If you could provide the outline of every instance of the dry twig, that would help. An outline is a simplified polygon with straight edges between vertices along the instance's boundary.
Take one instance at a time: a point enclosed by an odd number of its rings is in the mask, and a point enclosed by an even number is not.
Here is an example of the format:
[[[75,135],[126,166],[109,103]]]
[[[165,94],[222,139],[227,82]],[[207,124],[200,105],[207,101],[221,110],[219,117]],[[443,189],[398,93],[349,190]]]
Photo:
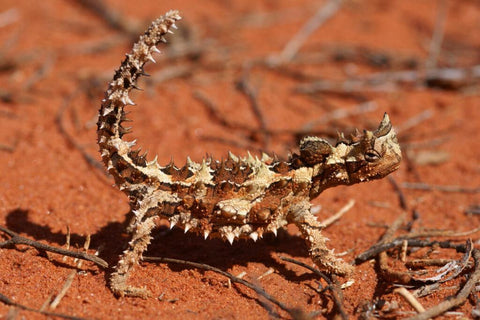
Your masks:
[[[148,257],[144,256],[143,259],[145,261],[170,263],[174,263],[214,272],[222,275],[226,277],[233,282],[239,283],[251,289],[264,298],[273,303],[286,312],[292,316],[296,314],[296,310],[289,308],[281,302],[273,297],[260,287],[253,284],[245,280],[235,276],[229,273],[209,265],[183,260],[170,258],[158,257]],[[269,308],[265,308],[270,312]]]
[[[280,257],[281,260],[293,263],[303,267],[311,271],[316,275],[323,279],[327,282],[328,286],[332,293],[332,299],[334,303],[337,312],[341,319],[348,319],[348,316],[343,306],[343,295],[339,286],[335,278],[330,279],[329,277],[317,269],[297,260],[285,257]]]
[[[270,65],[277,65],[291,61],[305,41],[309,38],[311,34],[327,21],[340,9],[343,0],[329,0],[325,5],[318,9],[314,16],[304,24],[300,30],[293,36],[285,46],[281,53],[277,56],[270,58]]]
[[[434,30],[430,44],[429,51],[429,55],[425,65],[426,69],[436,68],[437,62],[439,56],[444,35],[445,26],[447,11],[447,0],[439,0],[439,7],[437,11],[437,16],[436,18]]]
[[[64,99],[63,103],[57,112],[55,120],[57,125],[60,132],[65,138],[69,144],[70,144],[81,153],[82,156],[89,165],[102,172],[104,175],[109,176],[107,172],[104,169],[103,164],[95,159],[87,152],[83,146],[76,142],[74,138],[69,134],[65,127],[64,122],[64,114],[66,110],[70,107],[71,103],[75,97],[79,94],[81,90],[77,90]]]
[[[469,193],[480,193],[480,187],[474,188],[468,188],[460,186],[450,185],[432,185],[425,183],[413,183],[405,182],[401,184],[401,188],[409,189],[429,191],[433,191],[434,190],[444,192],[448,192]]]
[[[50,305],[50,309],[53,310],[57,307],[63,298],[66,294],[72,283],[76,274],[76,271],[74,270],[68,275],[66,280],[62,288],[58,294],[55,298]]]
[[[106,21],[109,26],[115,29],[125,33],[132,37],[136,37],[139,32],[138,28],[136,27],[129,21],[119,12],[107,6],[103,0],[77,0],[77,2],[94,13],[105,21]]]
[[[325,228],[332,224],[338,220],[355,205],[355,200],[351,199],[350,198],[349,202],[336,213],[328,218],[322,221],[322,223],[325,227]]]
[[[415,297],[415,296],[410,293],[405,287],[399,287],[394,290],[394,292],[400,294],[406,301],[410,303],[410,304],[416,311],[420,313],[425,311],[424,307],[418,301]]]
[[[259,124],[260,128],[260,132],[263,137],[263,150],[269,150],[270,139],[270,135],[266,121],[258,101],[257,92],[250,84],[249,79],[250,66],[245,66],[242,78],[237,82],[237,89],[244,93],[248,99],[250,103],[253,112]]]
[[[15,302],[11,300],[6,296],[0,293],[0,302],[1,302],[9,306],[15,307],[23,310],[41,314],[46,316],[53,317],[58,317],[63,319],[76,320],[85,320],[85,318],[77,317],[64,314],[46,311],[34,309],[21,304]]]
[[[468,280],[463,287],[458,293],[455,297],[450,297],[445,300],[439,304],[415,316],[408,318],[410,320],[426,320],[438,316],[451,309],[458,306],[462,305],[467,299],[470,294],[475,288],[476,283],[480,281],[480,250],[475,249],[471,252],[475,263],[475,267],[474,272],[470,275]]]
[[[12,231],[0,225],[0,230],[12,238],[7,240],[0,243],[0,248],[4,248],[21,244],[33,247],[41,251],[46,251],[89,261],[93,262],[98,265],[102,267],[107,268],[109,264],[104,260],[94,255],[89,254],[84,252],[79,252],[71,251],[60,248],[55,247],[45,244],[23,237]]]

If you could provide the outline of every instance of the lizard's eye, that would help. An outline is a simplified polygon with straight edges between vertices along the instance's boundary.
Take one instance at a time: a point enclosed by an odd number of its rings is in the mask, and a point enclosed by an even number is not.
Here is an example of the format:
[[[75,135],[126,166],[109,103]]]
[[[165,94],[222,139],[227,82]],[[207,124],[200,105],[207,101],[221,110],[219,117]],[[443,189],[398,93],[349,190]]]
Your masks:
[[[367,162],[372,162],[376,161],[381,157],[379,153],[376,151],[372,149],[367,151],[366,150],[364,157]]]

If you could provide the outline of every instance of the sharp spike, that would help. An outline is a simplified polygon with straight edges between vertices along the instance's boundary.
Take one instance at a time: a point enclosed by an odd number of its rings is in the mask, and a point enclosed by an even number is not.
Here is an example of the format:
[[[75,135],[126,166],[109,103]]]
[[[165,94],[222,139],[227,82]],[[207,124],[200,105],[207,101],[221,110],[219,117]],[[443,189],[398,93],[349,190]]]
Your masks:
[[[247,151],[247,161],[250,162],[250,163],[255,161],[254,157],[253,157],[249,151]]]
[[[233,160],[234,162],[238,162],[239,160],[239,158],[233,154],[233,153],[229,151],[228,154],[229,159]]]
[[[154,45],[151,49],[152,52],[159,53],[160,55],[161,51],[156,47]]]
[[[250,233],[249,237],[255,242],[256,242],[258,238],[258,234],[257,232],[254,232]]]
[[[190,230],[192,226],[190,223],[186,223],[184,227],[184,233],[187,233],[189,229]]]
[[[169,221],[170,223],[170,229],[174,229],[173,228],[176,224],[177,222],[173,220]]]
[[[130,98],[128,95],[129,94],[124,94],[121,99],[122,103],[125,105],[135,105],[135,104]]]
[[[276,238],[277,236],[277,230],[275,227],[272,231],[272,232],[275,236]]]
[[[155,59],[153,58],[151,54],[148,54],[146,58],[150,61],[154,63],[156,63]]]
[[[267,154],[264,152],[262,152],[261,161],[264,162],[269,162],[273,160],[272,157],[271,157]]]
[[[234,240],[235,236],[232,232],[227,232],[226,235],[225,235],[230,244],[232,245]]]
[[[204,239],[206,240],[208,237],[210,233],[210,231],[209,230],[205,230],[204,233]]]

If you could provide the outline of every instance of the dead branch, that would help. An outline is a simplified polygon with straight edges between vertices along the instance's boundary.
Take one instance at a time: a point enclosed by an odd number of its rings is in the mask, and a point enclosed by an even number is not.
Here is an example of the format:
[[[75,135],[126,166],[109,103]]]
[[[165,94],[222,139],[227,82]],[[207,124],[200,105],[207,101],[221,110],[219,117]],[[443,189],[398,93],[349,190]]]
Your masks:
[[[390,176],[388,176],[388,181],[390,182],[398,196],[399,200],[400,206],[404,211],[408,210],[408,206],[406,198],[403,192],[394,178]]]
[[[268,128],[267,123],[264,116],[258,101],[257,91],[250,85],[249,80],[250,66],[245,66],[242,77],[236,84],[237,89],[241,91],[249,99],[250,105],[260,127],[260,131],[263,137],[263,146],[264,150],[269,150],[270,136]]]
[[[439,56],[444,35],[446,18],[447,12],[447,0],[440,0],[436,18],[435,25],[429,49],[429,55],[425,65],[426,69],[431,69],[437,67],[437,61]]]
[[[221,113],[217,105],[208,97],[203,93],[199,91],[193,91],[193,97],[203,104],[207,111],[211,119],[216,122],[220,125],[226,128],[233,129],[239,129],[249,131],[253,129],[240,124],[241,123],[232,122],[225,118]]]
[[[444,265],[453,261],[455,261],[451,259],[417,259],[405,262],[405,266],[410,269],[417,269],[426,267],[431,266],[444,266]]]
[[[89,254],[84,252],[79,252],[71,251],[60,248],[55,247],[45,244],[23,237],[12,231],[0,225],[0,230],[12,238],[7,240],[0,243],[0,248],[18,245],[20,244],[30,246],[38,250],[42,251],[46,251],[76,258],[93,262],[98,265],[102,267],[107,268],[109,264],[104,260],[94,255]]]
[[[395,289],[394,288],[394,292],[401,295],[417,312],[424,312],[425,310],[423,306],[418,301],[415,297],[415,296],[410,293],[405,287],[400,287]]]
[[[11,8],[0,13],[0,28],[2,28],[6,26],[17,22],[18,21],[20,16],[19,11],[17,8]]]
[[[81,89],[78,89],[64,99],[63,103],[59,109],[56,115],[55,120],[61,135],[63,135],[69,144],[79,151],[82,156],[87,163],[94,168],[102,172],[105,176],[109,176],[107,172],[104,170],[104,166],[100,162],[95,159],[87,152],[83,146],[76,142],[66,129],[64,123],[64,115],[66,110],[70,107],[71,103],[76,96],[80,93]]]
[[[440,315],[449,310],[453,308],[461,305],[465,302],[472,291],[475,290],[475,286],[478,281],[480,281],[480,250],[475,249],[471,252],[475,263],[475,267],[474,272],[470,275],[468,280],[463,287],[458,293],[455,297],[449,297],[445,300],[439,304],[415,316],[408,318],[410,320],[426,320]]]
[[[336,309],[338,314],[340,315],[342,319],[348,319],[348,316],[344,309],[343,304],[343,295],[339,285],[335,278],[330,279],[329,277],[317,269],[310,266],[300,261],[293,259],[285,257],[279,257],[281,260],[293,263],[303,267],[311,271],[316,275],[323,279],[327,282],[328,286],[332,293],[332,298]]]
[[[472,204],[465,210],[465,214],[471,214],[476,215],[480,214],[480,205],[478,204]]]
[[[425,183],[413,183],[405,182],[401,184],[401,188],[417,190],[430,191],[437,190],[435,191],[447,192],[470,193],[480,193],[480,187],[474,188],[468,188],[460,186],[450,185],[432,185]]]
[[[398,238],[408,239],[434,237],[462,237],[470,235],[476,233],[480,231],[480,227],[474,229],[463,232],[458,232],[450,230],[433,230],[414,232],[404,235],[403,235]]]
[[[87,9],[91,11],[102,19],[112,28],[128,34],[129,36],[136,37],[139,32],[139,28],[134,24],[126,19],[120,12],[113,9],[107,6],[103,0],[77,0],[78,3]]]
[[[401,84],[411,85],[415,88],[433,87],[443,89],[453,90],[472,85],[480,80],[480,65],[467,68],[443,68],[431,69],[424,72],[413,70],[375,73],[361,77],[340,81],[321,80],[316,82],[300,85],[296,87],[295,92],[306,94],[321,93],[335,93],[344,94],[360,92],[389,92],[397,90],[397,86]]]
[[[33,86],[41,80],[45,78],[53,68],[54,65],[56,60],[56,57],[52,55],[48,55],[43,62],[41,66],[38,67],[35,71],[22,85],[22,91],[29,92]]]
[[[301,127],[300,132],[304,134],[310,133],[314,128],[320,125],[324,125],[332,121],[339,120],[348,117],[352,116],[356,116],[370,112],[375,111],[378,107],[377,103],[373,101],[368,101],[357,105],[351,108],[342,108],[336,109],[327,114],[323,115],[319,118],[308,122]]]
[[[304,24],[300,30],[293,36],[285,46],[282,51],[278,56],[271,57],[269,63],[274,66],[291,61],[301,47],[314,31],[316,30],[333,16],[340,8],[343,0],[329,0],[325,5],[318,9],[314,16]]]
[[[332,224],[338,220],[355,205],[355,200],[351,199],[350,198],[349,202],[336,213],[333,215],[322,221],[322,223],[325,227],[325,228]]]
[[[358,255],[355,259],[355,264],[360,264],[371,259],[372,259],[380,253],[391,249],[401,247],[405,239],[406,238],[400,237],[386,243],[378,243],[374,245],[364,252]],[[428,247],[437,246],[441,248],[448,249],[454,249],[458,252],[465,252],[466,248],[464,244],[456,244],[449,241],[441,241],[433,240],[435,241],[416,239],[407,239],[408,245],[410,247]]]
[[[411,276],[407,273],[395,271],[390,268],[388,264],[388,257],[385,251],[378,253],[377,261],[380,271],[384,277],[394,282],[399,283],[409,283],[411,280]],[[385,243],[391,240],[396,232],[401,226],[404,223],[406,214],[402,213],[393,223],[386,231],[378,243]],[[401,245],[403,247],[406,241],[403,241]]]
[[[56,317],[64,319],[75,320],[85,320],[85,318],[77,317],[64,314],[34,309],[21,304],[15,302],[11,300],[6,296],[0,293],[0,302],[1,302],[9,306],[15,307],[23,310],[41,314],[47,316],[52,317]]]
[[[412,128],[417,126],[423,122],[433,117],[434,113],[432,110],[428,109],[421,112],[410,118],[399,126],[395,127],[397,133],[402,132],[407,132],[412,129]]]
[[[65,282],[57,296],[55,298],[50,305],[50,309],[54,311],[66,294],[72,283],[76,274],[76,271],[72,271],[67,277],[66,281]]]
[[[296,314],[296,310],[289,308],[281,302],[276,299],[269,294],[261,288],[245,280],[235,276],[229,273],[212,266],[200,263],[177,259],[160,257],[150,257],[144,256],[142,260],[147,261],[165,263],[172,263],[179,264],[200,269],[214,272],[222,275],[228,278],[231,282],[239,283],[251,289],[259,295],[278,306],[281,309],[285,311],[292,316]]]

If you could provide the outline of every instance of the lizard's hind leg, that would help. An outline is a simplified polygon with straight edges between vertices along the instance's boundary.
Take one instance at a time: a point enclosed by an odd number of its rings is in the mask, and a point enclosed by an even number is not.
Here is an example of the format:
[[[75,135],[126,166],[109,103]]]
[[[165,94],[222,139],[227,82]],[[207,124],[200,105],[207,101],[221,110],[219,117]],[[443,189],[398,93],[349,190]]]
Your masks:
[[[307,243],[309,250],[309,254],[314,263],[321,269],[331,273],[343,276],[352,274],[354,270],[354,267],[343,260],[336,257],[332,250],[328,249],[326,243],[327,239],[321,232],[325,226],[317,220],[317,217],[311,213],[310,209],[311,205],[309,202],[300,202],[296,205],[292,206],[290,214],[290,218],[292,221],[298,227]]]
[[[135,224],[132,225],[132,236],[127,248],[120,257],[120,259],[115,268],[116,270],[110,275],[110,287],[116,296],[129,296],[146,298],[150,296],[150,292],[145,288],[140,288],[127,285],[127,281],[129,274],[135,265],[137,265],[142,258],[142,254],[150,243],[151,239],[151,232],[156,226],[155,222],[156,216],[152,217],[148,217],[142,221],[137,220]]]

